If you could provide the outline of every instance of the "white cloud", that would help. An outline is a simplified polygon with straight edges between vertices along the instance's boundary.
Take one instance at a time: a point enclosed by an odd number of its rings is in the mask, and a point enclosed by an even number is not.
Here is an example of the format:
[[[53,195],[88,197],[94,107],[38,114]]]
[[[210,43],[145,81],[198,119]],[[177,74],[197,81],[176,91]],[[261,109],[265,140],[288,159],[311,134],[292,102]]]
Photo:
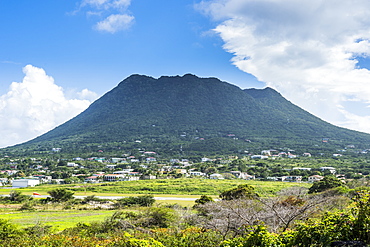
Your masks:
[[[80,93],[81,99],[66,99],[62,88],[54,83],[54,79],[46,74],[44,70],[30,65],[26,65],[23,70],[25,76],[22,82],[14,82],[10,85],[9,90],[6,94],[0,96],[0,147],[12,145],[29,140],[50,130],[75,116],[87,108],[90,104],[93,93],[86,89]]]
[[[86,9],[86,16],[97,16],[103,18],[95,26],[95,30],[103,31],[111,33],[116,33],[116,32],[128,29],[133,23],[134,17],[128,13],[127,8],[131,5],[131,0],[83,0],[80,5],[78,11],[82,9]]]
[[[131,4],[131,0],[83,0],[81,3],[81,7],[89,6],[92,7],[103,9],[108,9],[112,8],[114,9],[121,8],[125,9]]]
[[[234,55],[232,62],[240,69],[255,76],[269,86],[275,88],[291,101],[327,121],[346,127],[363,131],[370,132],[370,125],[362,122],[369,122],[369,117],[352,114],[350,108],[343,109],[343,103],[349,100],[355,100],[370,104],[370,71],[357,66],[357,58],[370,56],[370,2],[366,0],[337,1],[333,0],[257,0],[213,0],[202,2],[196,6],[220,24],[213,30],[218,33],[225,42],[224,49]]]
[[[118,31],[128,29],[131,25],[135,17],[124,14],[114,14],[109,16],[104,20],[102,21],[97,23],[96,28],[96,29],[100,31],[104,31],[112,33],[114,33]]]

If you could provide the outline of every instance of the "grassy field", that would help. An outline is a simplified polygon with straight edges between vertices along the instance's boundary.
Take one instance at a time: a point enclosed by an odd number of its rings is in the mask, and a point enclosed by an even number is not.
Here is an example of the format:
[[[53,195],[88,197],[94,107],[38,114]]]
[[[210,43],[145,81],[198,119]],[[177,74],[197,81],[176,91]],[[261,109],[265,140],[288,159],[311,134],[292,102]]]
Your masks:
[[[295,186],[308,187],[312,184],[302,183],[274,182],[235,180],[186,179],[167,179],[165,180],[147,180],[120,182],[111,183],[91,184],[57,185],[42,185],[31,188],[26,188],[16,189],[27,195],[32,195],[33,192],[37,192],[44,196],[49,194],[46,192],[58,188],[66,188],[73,191],[78,196],[86,196],[90,195],[101,196],[134,196],[148,194],[163,198],[155,201],[157,205],[171,205],[176,204],[189,207],[194,205],[194,199],[198,198],[202,195],[210,195],[216,199],[221,192],[237,186],[241,184],[248,184],[255,187],[256,192],[265,197],[274,196],[283,189]],[[110,216],[116,211],[112,210],[58,210],[52,207],[39,209],[38,211],[24,212],[17,210],[22,205],[0,205],[0,218],[7,219],[23,227],[31,226],[40,223],[51,225],[57,231],[74,226],[80,222],[88,223],[94,221],[101,221]],[[8,195],[11,189],[1,188],[0,194]],[[193,200],[185,200],[186,198],[193,199]]]
[[[86,211],[80,210],[58,210],[54,211],[40,211],[28,212],[12,211],[0,212],[0,218],[9,220],[14,223],[22,227],[27,227],[32,226],[36,224],[42,224],[51,225],[55,231],[60,231],[66,228],[72,227],[80,222],[87,223],[95,221],[102,221],[113,214],[116,211],[110,210],[90,210]]]
[[[275,196],[280,190],[294,186],[308,187],[312,184],[304,183],[274,182],[262,181],[228,180],[194,179],[168,179],[129,181],[109,183],[89,184],[59,185],[42,185],[31,188],[24,188],[18,189],[24,194],[32,194],[34,191],[47,196],[47,191],[57,188],[66,188],[73,191],[77,195],[116,196],[120,196],[144,194],[156,195],[174,197],[198,197],[201,195],[206,195],[217,196],[222,192],[226,190],[237,186],[241,184],[248,184],[255,187],[256,192],[265,197]],[[9,189],[0,189],[0,194],[9,194]]]

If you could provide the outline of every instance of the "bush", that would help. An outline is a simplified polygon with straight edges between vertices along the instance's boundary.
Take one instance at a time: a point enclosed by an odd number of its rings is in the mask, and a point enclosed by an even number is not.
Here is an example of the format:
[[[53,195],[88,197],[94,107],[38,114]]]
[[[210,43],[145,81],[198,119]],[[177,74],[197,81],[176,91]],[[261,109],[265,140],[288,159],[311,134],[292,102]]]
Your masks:
[[[172,229],[164,228],[160,228],[153,230],[151,236],[155,239],[162,243],[166,246],[187,247],[210,247],[219,246],[220,242],[223,240],[221,235],[219,232],[196,227],[190,227],[192,228],[187,228],[181,231]]]
[[[11,224],[8,220],[0,219],[0,240],[5,240],[13,238],[17,238],[21,236],[24,232],[18,229],[15,225]]]
[[[279,235],[272,233],[268,232],[265,226],[259,225],[254,227],[253,227],[246,237],[241,237],[235,238],[222,242],[220,246],[223,247],[261,247],[284,246],[279,237]]]
[[[74,193],[63,188],[59,188],[61,189],[55,189],[47,192],[51,197],[53,202],[64,202],[73,199],[73,195]]]
[[[202,195],[200,198],[195,200],[195,206],[194,204],[195,208],[197,205],[201,205],[205,204],[209,202],[213,202],[214,201],[212,197],[206,195]]]
[[[35,210],[34,205],[35,204],[31,202],[27,202],[23,204],[22,205],[19,210],[22,211],[31,211]]]
[[[177,217],[173,209],[165,208],[149,208],[140,215],[142,217],[138,217],[136,225],[142,227],[155,227],[166,228],[170,226],[171,224],[177,220]]]
[[[148,195],[144,195],[144,196],[131,197],[127,197],[117,200],[117,202],[115,205],[115,207],[120,208],[125,207],[136,206],[140,206],[147,207],[152,206],[155,202],[155,200],[153,196]]]
[[[259,197],[259,195],[255,192],[254,187],[247,184],[242,184],[244,185],[239,185],[238,187],[230,189],[225,191],[220,194],[220,198],[223,200],[245,199],[254,199],[257,197]]]
[[[308,193],[315,193],[322,192],[329,189],[335,188],[341,186],[345,186],[342,181],[341,181],[337,178],[335,176],[329,175],[330,176],[325,176],[322,180],[314,182],[312,186],[309,189]]]
[[[14,190],[9,193],[9,197],[8,198],[10,202],[19,203],[20,203],[34,199],[30,196],[24,195],[19,191]]]

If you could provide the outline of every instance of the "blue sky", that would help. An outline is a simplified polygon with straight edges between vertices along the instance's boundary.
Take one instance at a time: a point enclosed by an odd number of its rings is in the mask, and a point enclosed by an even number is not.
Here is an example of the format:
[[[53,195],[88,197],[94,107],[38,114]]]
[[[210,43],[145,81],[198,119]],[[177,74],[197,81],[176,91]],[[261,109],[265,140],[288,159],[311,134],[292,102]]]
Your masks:
[[[16,1],[0,1],[1,21],[0,31],[1,47],[1,65],[0,63],[2,91],[7,90],[7,86],[13,81],[21,81],[23,76],[22,67],[28,64],[42,68],[55,79],[57,84],[65,88],[88,89],[100,95],[117,85],[121,80],[134,73],[150,75],[156,77],[163,75],[181,75],[187,73],[192,73],[202,76],[213,76],[248,87],[259,85],[252,82],[251,77],[239,70],[228,61],[233,56],[222,49],[223,42],[220,37],[208,31],[214,27],[208,18],[194,8],[194,1],[154,1],[150,0],[132,1],[127,10],[121,11],[135,17],[132,23],[127,29],[118,30],[114,33],[96,30],[95,25],[109,15],[120,12],[114,9],[105,11],[92,5],[79,7],[84,1],[48,1],[18,0]],[[95,15],[88,12],[103,12]]]
[[[289,100],[325,120],[337,125],[370,133],[370,74],[369,70],[370,38],[370,3],[366,0],[352,0],[341,2],[330,0],[302,0],[298,2],[294,0],[180,0],[172,1],[156,0],[77,0],[64,1],[19,0],[15,1],[0,1],[0,101],[0,148],[28,140],[49,130],[66,121],[88,107],[91,102],[113,88],[121,81],[132,74],[143,74],[151,76],[195,74],[201,77],[216,77],[244,88],[261,88],[268,86],[276,89]]]

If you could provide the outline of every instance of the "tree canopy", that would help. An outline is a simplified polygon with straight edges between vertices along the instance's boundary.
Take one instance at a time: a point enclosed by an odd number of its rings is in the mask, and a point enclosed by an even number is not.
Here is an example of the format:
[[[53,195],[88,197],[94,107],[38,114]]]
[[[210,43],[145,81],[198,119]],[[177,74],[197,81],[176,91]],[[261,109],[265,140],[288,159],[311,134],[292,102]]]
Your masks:
[[[344,184],[344,183],[334,176],[330,175],[323,178],[322,180],[314,182],[312,186],[309,189],[308,193],[316,193],[341,186],[345,185]]]
[[[48,191],[48,193],[51,197],[54,202],[62,202],[70,200],[73,198],[74,192],[72,192],[62,188],[57,188],[59,189],[53,189],[55,190]]]
[[[220,198],[223,200],[245,199],[253,199],[257,197],[259,197],[259,195],[255,192],[254,187],[247,184],[242,184],[244,185],[239,185],[238,187],[230,189],[225,191],[220,194]]]

